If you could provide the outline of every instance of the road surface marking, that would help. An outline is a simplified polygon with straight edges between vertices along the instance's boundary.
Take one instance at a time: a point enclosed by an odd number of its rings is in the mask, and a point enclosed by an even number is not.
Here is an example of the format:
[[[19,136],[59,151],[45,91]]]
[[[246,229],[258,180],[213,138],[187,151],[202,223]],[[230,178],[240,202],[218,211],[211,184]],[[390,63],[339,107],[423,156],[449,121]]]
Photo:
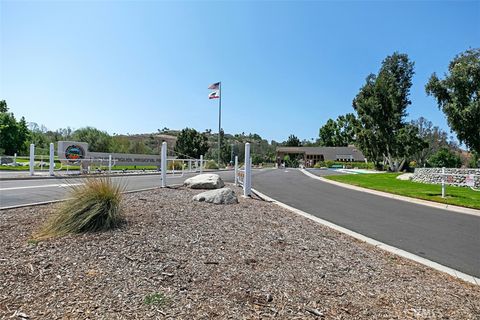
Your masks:
[[[4,188],[0,188],[0,191],[17,190],[24,189],[39,188],[58,187],[67,187],[80,185],[83,183],[75,183],[73,184],[52,184],[46,185],[32,186],[16,187]]]

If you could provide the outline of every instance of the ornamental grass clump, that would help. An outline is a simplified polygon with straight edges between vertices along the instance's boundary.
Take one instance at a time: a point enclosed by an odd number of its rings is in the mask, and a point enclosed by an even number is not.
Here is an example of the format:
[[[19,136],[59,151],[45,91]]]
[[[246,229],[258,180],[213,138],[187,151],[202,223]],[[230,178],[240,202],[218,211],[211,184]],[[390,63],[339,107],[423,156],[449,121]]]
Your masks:
[[[61,205],[56,213],[35,236],[36,239],[42,239],[80,233],[102,231],[113,229],[119,227],[124,221],[121,205],[122,199],[122,193],[125,189],[125,185],[121,183],[117,184],[112,182],[110,178],[87,178],[84,184],[72,186],[70,197],[71,198]]]

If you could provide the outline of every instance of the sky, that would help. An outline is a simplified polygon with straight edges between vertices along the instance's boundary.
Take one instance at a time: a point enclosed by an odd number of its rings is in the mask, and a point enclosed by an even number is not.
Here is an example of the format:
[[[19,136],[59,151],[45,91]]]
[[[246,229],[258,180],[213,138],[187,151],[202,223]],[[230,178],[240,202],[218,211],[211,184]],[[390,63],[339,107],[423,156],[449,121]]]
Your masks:
[[[444,114],[439,110],[433,97],[426,96],[424,86],[433,72],[443,76],[455,55],[470,48],[480,47],[480,1],[281,1],[243,2],[157,1],[60,1],[48,2],[8,1],[0,0],[0,99],[4,99],[17,118],[24,116],[28,122],[35,122],[51,129],[92,126],[113,134],[151,133],[163,128],[179,129],[189,126],[202,131],[209,129],[218,132],[218,100],[208,100],[208,87],[212,82],[222,81],[222,128],[228,133],[257,133],[269,140],[284,141],[292,133],[304,139],[318,138],[318,129],[329,119],[353,111],[352,101],[370,73],[377,73],[384,58],[396,51],[407,54],[416,63],[407,120],[425,117],[445,130],[449,130]]]

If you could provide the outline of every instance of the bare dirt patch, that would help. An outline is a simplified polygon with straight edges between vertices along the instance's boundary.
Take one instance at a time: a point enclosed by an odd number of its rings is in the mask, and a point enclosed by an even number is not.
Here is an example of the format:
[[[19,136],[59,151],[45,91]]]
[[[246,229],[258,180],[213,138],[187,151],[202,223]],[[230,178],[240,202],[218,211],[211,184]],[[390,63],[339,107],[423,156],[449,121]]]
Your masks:
[[[239,205],[215,205],[191,201],[191,197],[200,191],[161,189],[125,195],[125,206],[128,223],[124,228],[115,231],[66,237],[37,243],[29,240],[33,231],[48,217],[55,205],[0,211],[0,318],[27,316],[31,319],[144,319],[148,318],[195,319],[258,319],[262,318],[295,319],[480,319],[480,288],[410,261],[382,251],[261,200],[239,198]]]

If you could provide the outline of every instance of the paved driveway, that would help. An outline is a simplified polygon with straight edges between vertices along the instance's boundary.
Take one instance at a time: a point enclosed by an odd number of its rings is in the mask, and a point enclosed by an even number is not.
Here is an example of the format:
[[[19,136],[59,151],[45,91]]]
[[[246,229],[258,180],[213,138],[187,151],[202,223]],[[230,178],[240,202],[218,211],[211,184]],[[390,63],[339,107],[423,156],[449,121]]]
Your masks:
[[[434,261],[473,276],[480,277],[480,217],[433,208],[343,188],[313,179],[294,169],[265,171],[253,177],[253,187],[277,200],[321,218],[369,237]]]

